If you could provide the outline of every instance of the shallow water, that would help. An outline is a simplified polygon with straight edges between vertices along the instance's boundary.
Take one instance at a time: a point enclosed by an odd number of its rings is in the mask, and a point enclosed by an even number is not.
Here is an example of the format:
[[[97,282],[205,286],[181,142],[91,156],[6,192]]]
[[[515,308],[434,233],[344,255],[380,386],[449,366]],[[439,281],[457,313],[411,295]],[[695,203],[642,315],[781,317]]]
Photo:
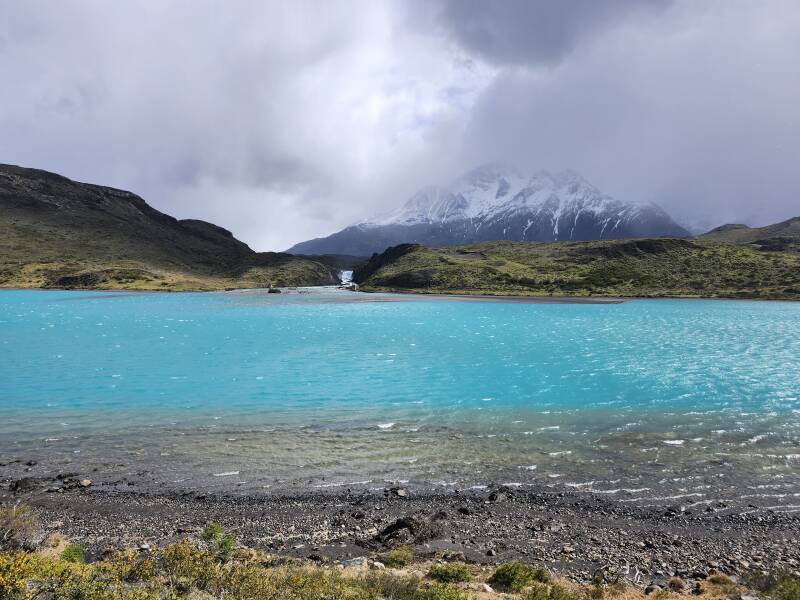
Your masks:
[[[800,507],[800,303],[707,300],[639,300],[610,305],[479,302],[358,294],[334,290],[310,290],[301,294],[242,293],[154,294],[0,290],[0,456],[40,458],[174,487],[252,491],[293,488],[382,487],[389,481],[450,489],[500,483],[545,485],[582,492],[600,492],[636,504],[731,501],[791,511]]]

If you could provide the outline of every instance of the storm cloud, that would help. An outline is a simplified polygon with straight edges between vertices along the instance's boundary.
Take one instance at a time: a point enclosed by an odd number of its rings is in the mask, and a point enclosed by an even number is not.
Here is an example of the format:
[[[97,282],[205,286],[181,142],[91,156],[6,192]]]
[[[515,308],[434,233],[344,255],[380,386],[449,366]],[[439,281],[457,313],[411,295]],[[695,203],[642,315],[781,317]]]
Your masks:
[[[503,159],[527,170],[566,167],[576,169],[608,193],[624,198],[658,202],[685,224],[701,229],[732,220],[760,224],[800,214],[798,152],[800,129],[800,5],[793,1],[683,0],[575,2],[453,0],[393,2],[220,2],[177,0],[158,2],[38,1],[0,4],[0,161],[56,171],[72,178],[130,189],[170,215],[207,219],[228,228],[257,250],[282,249],[304,239],[323,235],[402,202],[423,184],[444,183],[479,163]]]
[[[491,2],[484,0],[444,0],[440,15],[442,23],[465,49],[498,64],[514,64],[522,66],[536,66],[558,63],[583,41],[623,23],[630,17],[647,14],[667,6],[671,0],[573,0],[562,2],[543,0],[505,0],[501,2]]]

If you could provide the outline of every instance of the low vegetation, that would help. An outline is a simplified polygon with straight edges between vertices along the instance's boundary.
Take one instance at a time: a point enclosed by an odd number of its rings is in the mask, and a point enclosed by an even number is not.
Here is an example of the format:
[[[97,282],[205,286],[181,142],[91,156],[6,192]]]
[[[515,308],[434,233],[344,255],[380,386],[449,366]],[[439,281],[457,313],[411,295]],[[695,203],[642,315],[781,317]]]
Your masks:
[[[200,537],[208,546],[209,551],[213,553],[217,558],[224,562],[230,559],[236,543],[236,536],[231,532],[225,531],[220,524],[212,522],[203,531]]]
[[[41,542],[43,535],[37,518],[27,506],[18,504],[8,506],[0,506],[0,550],[32,550]]]
[[[752,243],[736,244],[699,238],[689,239],[656,238],[650,239],[551,243],[491,242],[455,247],[429,248],[412,244],[395,247],[375,257],[355,272],[355,281],[366,291],[412,291],[420,293],[444,293],[547,296],[696,297],[800,299],[800,251],[794,249],[770,250]]]
[[[190,598],[197,599],[225,598],[246,600],[347,599],[393,598],[399,600],[465,600],[469,596],[465,592],[447,584],[428,582],[414,576],[392,575],[381,571],[347,572],[341,569],[315,567],[289,563],[284,564],[272,557],[255,553],[245,553],[226,562],[221,561],[217,554],[191,541],[185,541],[148,552],[123,552],[110,559],[89,564],[36,553],[0,553],[0,597],[11,600],[36,597],[143,600]]]
[[[519,562],[514,562],[498,566],[488,581],[489,584],[503,590],[520,591],[537,583],[549,583],[550,576],[546,568],[534,566]]]
[[[0,287],[94,289],[165,290],[207,290],[329,284],[337,282],[336,274],[341,261],[335,257],[303,257],[280,253],[257,253],[220,226],[196,220],[179,220],[155,210],[141,198],[130,192],[77,182],[43,171],[0,164]]]
[[[451,563],[439,564],[432,565],[428,573],[430,578],[440,582],[448,583],[469,582],[472,578],[472,574],[468,565],[460,562],[455,562]]]
[[[78,563],[85,563],[85,552],[83,546],[79,544],[70,544],[61,552],[60,557],[63,560],[67,562]]]
[[[225,561],[202,541],[184,541],[145,551],[123,551],[103,560],[87,563],[77,559],[83,552],[65,550],[59,555],[50,552],[0,551],[0,599],[25,600],[36,598],[63,598],[87,600],[211,600],[215,598],[239,600],[461,600],[505,597],[523,600],[642,600],[645,596],[642,591],[622,583],[581,585],[551,578],[545,569],[517,562],[499,566],[483,584],[467,582],[486,577],[487,569],[456,563],[431,565],[427,579],[412,570],[344,569],[335,565],[321,566],[241,548],[235,549]],[[747,588],[717,574],[700,583],[690,591],[673,587],[655,592],[649,597],[659,600],[695,597],[710,600],[738,600]],[[771,600],[799,600],[800,580],[788,577],[762,579],[759,596]]]
[[[503,564],[493,569],[461,562],[429,563],[414,560],[410,547],[404,546],[378,558],[397,566],[388,568],[375,560],[370,568],[344,568],[339,564],[283,557],[236,545],[235,536],[215,522],[208,525],[195,540],[188,539],[159,547],[120,551],[93,562],[80,544],[69,544],[55,533],[43,541],[35,532],[40,530],[34,516],[24,505],[0,509],[4,545],[0,552],[0,598],[5,600],[60,599],[91,600],[210,600],[218,598],[233,600],[485,600],[493,598],[517,598],[521,600],[644,600],[645,592],[619,581],[580,585],[553,577],[545,567],[518,562]],[[683,581],[674,577],[648,597],[661,600],[695,597],[705,600],[739,600],[746,592],[770,600],[800,600],[800,580],[790,575],[770,575],[760,572],[742,583],[720,573],[713,574],[688,591]]]
[[[387,566],[393,568],[401,568],[411,564],[414,558],[413,551],[411,547],[407,545],[402,545],[396,548],[395,548],[382,557],[382,562]]]
[[[550,584],[535,582],[526,588],[521,597],[525,600],[590,600],[599,599],[607,597],[614,598],[619,596],[614,594],[615,590],[611,590],[612,593],[606,593],[605,589],[595,587],[584,590],[577,590],[573,588],[569,588],[564,585],[556,583]],[[620,597],[624,594],[620,592]],[[600,591],[599,597],[597,591]]]

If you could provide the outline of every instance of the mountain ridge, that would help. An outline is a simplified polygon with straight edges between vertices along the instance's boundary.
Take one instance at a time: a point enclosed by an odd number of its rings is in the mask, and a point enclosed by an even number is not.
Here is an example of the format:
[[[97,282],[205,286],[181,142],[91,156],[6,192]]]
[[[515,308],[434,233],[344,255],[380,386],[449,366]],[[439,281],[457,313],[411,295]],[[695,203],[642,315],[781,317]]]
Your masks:
[[[621,201],[603,193],[577,173],[571,170],[552,172],[541,170],[528,177],[521,175],[517,169],[498,163],[488,163],[466,173],[446,187],[434,185],[424,187],[396,209],[350,226],[329,236],[295,244],[288,252],[302,254],[337,253],[355,255],[369,255],[400,243],[416,243],[439,246],[507,239],[514,241],[543,241],[613,239],[661,235],[682,237],[690,234],[656,204]]]
[[[204,221],[193,219],[180,220],[159,211],[133,192],[94,184],[77,182],[51,172],[12,165],[0,165],[0,287],[74,287],[124,289],[213,289],[278,285],[312,285],[337,282],[335,268],[318,260],[281,253],[256,253],[226,229]]]

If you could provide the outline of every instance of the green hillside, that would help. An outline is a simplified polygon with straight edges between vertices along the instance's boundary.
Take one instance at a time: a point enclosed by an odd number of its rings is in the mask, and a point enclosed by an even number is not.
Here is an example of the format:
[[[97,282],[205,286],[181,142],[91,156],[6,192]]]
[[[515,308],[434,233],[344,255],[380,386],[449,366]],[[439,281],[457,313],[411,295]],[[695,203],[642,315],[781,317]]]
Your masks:
[[[519,242],[490,242],[458,247],[429,248],[417,245],[400,245],[374,257],[355,273],[355,279],[365,291],[412,291],[424,293],[555,296],[704,297],[800,299],[800,253],[789,250],[767,250],[756,245],[714,241],[702,237],[694,239],[661,238],[586,242],[531,243]]]
[[[719,242],[740,245],[747,245],[757,249],[769,251],[789,251],[800,252],[800,216],[779,223],[758,228],[753,228],[739,224],[728,224],[714,229],[698,238],[704,241]]]
[[[199,220],[178,220],[156,210],[135,194],[107,187],[81,183],[44,171],[0,164],[0,287],[66,287],[120,289],[194,289],[205,290],[231,288],[330,284],[336,282],[336,264],[318,258],[298,257],[281,253],[256,253],[223,228]]]

